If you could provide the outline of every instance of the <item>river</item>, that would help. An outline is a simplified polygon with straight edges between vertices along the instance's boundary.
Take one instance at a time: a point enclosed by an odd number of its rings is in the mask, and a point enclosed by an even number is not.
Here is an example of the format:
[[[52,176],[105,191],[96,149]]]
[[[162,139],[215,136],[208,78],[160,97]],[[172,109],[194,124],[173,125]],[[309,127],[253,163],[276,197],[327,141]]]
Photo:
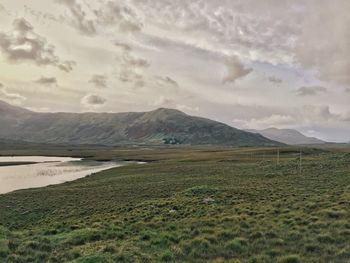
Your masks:
[[[0,166],[0,194],[6,193],[21,189],[34,188],[63,183],[68,181],[72,181],[86,176],[95,173],[112,168],[122,166],[126,164],[125,162],[100,162],[88,160],[83,160],[78,158],[62,157],[27,156],[20,156],[16,157],[0,157],[0,163],[12,164],[25,163],[31,163],[33,164]]]

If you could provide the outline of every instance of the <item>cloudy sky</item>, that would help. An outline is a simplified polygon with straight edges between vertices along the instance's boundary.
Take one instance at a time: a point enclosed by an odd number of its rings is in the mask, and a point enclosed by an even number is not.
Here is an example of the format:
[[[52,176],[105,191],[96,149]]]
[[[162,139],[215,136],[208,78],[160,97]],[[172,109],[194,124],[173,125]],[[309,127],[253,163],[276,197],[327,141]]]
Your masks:
[[[295,128],[309,135],[332,141],[350,141],[350,29],[350,0],[263,0],[60,0],[0,0],[0,99],[18,105],[37,111],[70,111],[75,112],[92,111],[103,112],[144,111],[162,107],[176,108],[190,114],[211,118],[239,128]]]

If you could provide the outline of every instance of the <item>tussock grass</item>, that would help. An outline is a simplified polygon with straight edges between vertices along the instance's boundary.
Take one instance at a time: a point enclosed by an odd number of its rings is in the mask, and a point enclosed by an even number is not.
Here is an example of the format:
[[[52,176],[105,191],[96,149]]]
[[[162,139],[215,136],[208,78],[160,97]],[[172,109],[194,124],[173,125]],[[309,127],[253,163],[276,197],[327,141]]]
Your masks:
[[[303,149],[304,159],[301,173],[298,164],[299,149],[291,148],[280,149],[280,164],[276,165],[275,148],[239,148],[235,149],[201,148],[127,149],[68,149],[50,149],[51,155],[89,156],[93,159],[103,159],[153,161],[143,165],[132,165],[108,170],[73,182],[37,189],[24,190],[0,196],[0,262],[238,262],[261,263],[291,263],[308,262],[312,263],[349,262],[350,214],[350,155],[343,151],[327,151],[315,149]],[[39,149],[34,154],[47,155]]]

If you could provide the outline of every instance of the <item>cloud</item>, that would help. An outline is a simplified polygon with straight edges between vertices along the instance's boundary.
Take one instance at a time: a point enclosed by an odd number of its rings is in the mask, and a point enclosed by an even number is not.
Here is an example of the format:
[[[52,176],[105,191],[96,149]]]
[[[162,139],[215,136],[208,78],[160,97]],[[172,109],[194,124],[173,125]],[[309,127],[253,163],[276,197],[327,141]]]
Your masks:
[[[43,66],[50,65],[59,68],[59,69],[67,72],[71,71],[73,66],[75,63],[72,61],[62,61],[55,53],[55,47],[47,43],[46,39],[35,33],[32,25],[23,18],[14,20],[12,33],[8,33],[0,32],[0,49],[8,61],[14,63],[27,62],[31,62],[39,66]]]
[[[142,1],[135,1],[135,5],[146,15],[147,23],[159,30],[159,34],[166,38],[175,40],[197,48],[206,50],[226,56],[235,55],[244,60],[267,63],[277,66],[282,65],[317,72],[319,77],[323,80],[332,81],[344,85],[350,85],[350,35],[349,31],[350,19],[348,12],[350,8],[350,0],[337,0],[335,5],[332,1],[311,0],[307,1],[297,0],[288,0],[284,1],[272,0],[259,1],[255,0],[235,1],[224,0],[220,1],[213,1],[193,0],[190,4],[184,0],[165,1],[161,0],[144,0]]]
[[[3,12],[5,12],[6,11],[5,7],[1,4],[0,5],[0,13]]]
[[[76,62],[74,61],[62,61],[56,66],[61,70],[67,72],[69,72],[73,70],[73,68],[76,64]]]
[[[280,84],[284,81],[283,80],[274,76],[270,76],[268,79],[271,83]]]
[[[150,105],[157,107],[161,107],[177,109],[181,111],[190,112],[197,112],[199,111],[199,107],[194,106],[190,106],[183,104],[179,104],[173,99],[162,95],[155,99],[155,101]]]
[[[88,108],[97,108],[103,106],[106,102],[107,100],[104,98],[98,95],[93,94],[89,94],[85,96],[84,96],[81,101],[82,105],[83,105]]]
[[[147,21],[153,26],[159,28],[162,34],[201,49],[226,56],[238,56],[246,60],[262,61],[274,64],[283,63],[289,63],[294,59],[290,52],[290,46],[294,38],[297,19],[291,19],[286,13],[292,5],[290,1],[282,5],[276,0],[271,1],[269,0],[259,3],[255,0],[239,1],[231,1],[227,0],[219,1],[213,1],[193,0],[189,5],[188,1],[182,0],[165,1],[159,0],[145,0],[134,3],[146,14]]]
[[[108,84],[107,86],[107,77],[104,75],[100,75],[96,74],[92,76],[89,82],[90,83],[91,83],[97,88],[107,88]]]
[[[120,42],[115,42],[115,44],[114,42],[115,46],[123,51],[131,51],[132,48],[127,44]]]
[[[140,18],[134,8],[125,1],[118,0],[116,1],[102,1],[98,2],[98,6],[93,7],[83,2],[80,2],[76,0],[56,0],[56,2],[67,7],[69,11],[69,15],[66,15],[64,18],[69,24],[85,35],[93,36],[99,33],[99,31],[112,30],[117,30],[121,32],[129,32],[140,31],[143,25]]]
[[[147,79],[144,73],[145,69],[146,69],[151,65],[146,59],[140,58],[135,55],[131,53],[131,49],[122,49],[119,53],[116,59],[118,63],[116,67],[116,75],[118,79],[122,82],[127,83],[132,83],[136,89],[144,86],[147,82]]]
[[[124,1],[118,0],[120,1],[109,1],[106,3],[99,9],[95,12],[97,19],[97,23],[101,26],[106,26],[117,27],[118,30],[124,32],[129,32],[140,31],[143,26],[143,24],[135,9],[130,6],[127,1],[123,0]]]
[[[309,86],[307,87],[303,87],[299,88],[296,92],[298,96],[313,96],[323,92],[326,92],[327,90],[326,88],[319,86]]]
[[[12,104],[21,105],[26,99],[25,97],[17,93],[13,93],[9,91],[8,90],[1,82],[0,84],[0,99],[8,102]]]
[[[239,124],[242,128],[257,129],[263,129],[271,127],[282,128],[291,128],[306,127],[310,127],[316,124],[322,125],[326,125],[337,123],[344,121],[344,115],[340,114],[333,113],[328,105],[318,106],[309,105],[305,105],[298,108],[275,109],[274,112],[269,112],[269,110],[260,109],[260,113],[256,113],[257,117],[252,116],[244,119],[237,118],[232,122]]]
[[[94,35],[96,32],[94,21],[87,18],[86,16],[86,12],[84,12],[82,7],[77,1],[73,0],[56,0],[56,2],[64,5],[67,6],[70,14],[69,19],[69,23],[78,30],[82,33],[88,35]]]
[[[176,106],[176,110],[177,109],[181,111],[190,112],[199,112],[200,108],[196,106],[190,106],[182,104],[177,104]]]
[[[166,96],[160,96],[153,102],[153,106],[160,107],[174,108],[176,104],[176,103],[173,99],[165,97]]]
[[[125,54],[121,59],[123,63],[129,66],[136,68],[146,68],[150,65],[148,61],[142,58],[135,57],[135,56],[130,53],[125,53]]]
[[[316,70],[320,75],[323,80],[332,81],[344,85],[350,85],[350,35],[349,31],[350,23],[350,17],[348,13],[350,9],[350,1],[346,0],[338,0],[335,4],[329,1],[304,1],[303,6],[305,13],[303,20],[300,34],[297,39],[295,49],[297,61],[306,68],[310,68]]]
[[[259,128],[278,127],[293,126],[295,123],[295,117],[289,115],[273,114],[272,115],[262,118],[258,119],[252,118],[249,122],[245,122],[245,126],[257,128]]]
[[[30,7],[26,5],[24,5],[24,9],[26,14],[30,14],[30,15],[38,20],[43,21],[48,21],[60,23],[62,22],[59,18],[52,14],[48,12],[43,12],[36,10],[35,10]]]
[[[160,86],[165,86],[174,88],[178,88],[179,86],[178,82],[167,76],[165,77],[157,76],[155,77],[156,79],[156,83]]]
[[[41,77],[41,78],[35,81],[35,83],[37,83],[43,85],[57,85],[58,83],[57,84],[57,79],[54,77]]]
[[[224,78],[223,79],[223,84],[227,83],[228,82],[234,82],[238,79],[244,77],[252,72],[254,70],[251,68],[247,68],[240,62],[238,58],[234,57],[232,57],[225,62],[226,70],[226,74]]]
[[[175,87],[179,87],[179,86],[178,82],[167,76],[167,77],[164,78],[164,81],[170,85],[174,86]]]

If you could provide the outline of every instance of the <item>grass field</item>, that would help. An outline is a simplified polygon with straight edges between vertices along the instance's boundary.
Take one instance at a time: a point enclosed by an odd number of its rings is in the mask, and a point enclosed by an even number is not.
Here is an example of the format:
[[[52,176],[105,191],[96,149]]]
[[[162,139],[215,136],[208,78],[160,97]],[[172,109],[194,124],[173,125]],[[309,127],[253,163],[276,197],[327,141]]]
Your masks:
[[[97,149],[57,147],[44,148],[39,147],[30,149],[0,149],[0,154],[23,155],[49,155],[83,157],[99,160],[128,160],[147,161],[147,164],[135,164],[106,171],[69,183],[37,189],[24,190],[0,196],[0,262],[198,262],[266,262],[287,263],[310,262],[350,262],[350,149],[345,147],[321,149],[302,148],[301,161],[299,148],[281,148],[278,161],[277,149],[265,148],[238,148],[234,149],[204,148],[156,148],[114,149],[101,147]]]

